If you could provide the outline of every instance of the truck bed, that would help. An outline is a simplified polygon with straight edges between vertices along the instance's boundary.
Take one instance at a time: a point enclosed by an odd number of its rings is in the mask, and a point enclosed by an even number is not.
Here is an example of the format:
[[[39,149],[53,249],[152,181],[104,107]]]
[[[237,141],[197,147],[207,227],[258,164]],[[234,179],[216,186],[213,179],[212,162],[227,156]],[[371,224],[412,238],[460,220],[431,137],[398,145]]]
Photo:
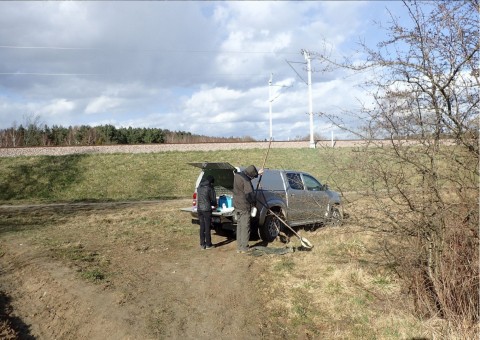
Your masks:
[[[212,211],[212,216],[233,216],[234,212],[233,210],[231,211],[223,211],[216,210]],[[191,216],[197,216],[197,210],[192,207],[189,207],[185,208],[181,208],[180,210],[185,212],[189,212],[193,215]]]

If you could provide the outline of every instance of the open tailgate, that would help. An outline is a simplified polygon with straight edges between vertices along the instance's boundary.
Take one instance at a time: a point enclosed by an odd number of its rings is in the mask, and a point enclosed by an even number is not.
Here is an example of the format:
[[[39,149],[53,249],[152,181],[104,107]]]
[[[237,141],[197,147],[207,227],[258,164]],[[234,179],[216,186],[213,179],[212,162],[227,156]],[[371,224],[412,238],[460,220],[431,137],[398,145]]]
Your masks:
[[[189,163],[186,164],[188,164],[199,168],[204,170],[207,169],[229,170],[237,170],[234,166],[227,162],[193,162]]]

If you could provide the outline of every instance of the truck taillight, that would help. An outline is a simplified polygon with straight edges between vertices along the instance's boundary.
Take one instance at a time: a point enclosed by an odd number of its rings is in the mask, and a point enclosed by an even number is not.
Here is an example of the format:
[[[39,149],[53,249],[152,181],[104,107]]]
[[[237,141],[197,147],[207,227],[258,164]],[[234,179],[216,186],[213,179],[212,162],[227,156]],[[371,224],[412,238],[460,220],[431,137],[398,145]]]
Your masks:
[[[196,205],[197,194],[195,191],[193,194],[193,200],[192,204],[194,208]]]

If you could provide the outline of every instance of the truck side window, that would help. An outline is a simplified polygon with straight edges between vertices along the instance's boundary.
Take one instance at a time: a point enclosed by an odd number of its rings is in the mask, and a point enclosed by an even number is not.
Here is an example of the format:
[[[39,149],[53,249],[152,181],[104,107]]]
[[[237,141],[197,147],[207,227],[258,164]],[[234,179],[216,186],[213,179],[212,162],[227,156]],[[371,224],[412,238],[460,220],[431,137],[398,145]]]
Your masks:
[[[301,179],[300,174],[296,173],[287,173],[286,176],[288,180],[289,184],[290,187],[295,190],[304,190],[304,188],[303,183]]]
[[[303,176],[307,190],[312,191],[318,191],[322,190],[322,185],[314,178],[310,176],[304,174]]]

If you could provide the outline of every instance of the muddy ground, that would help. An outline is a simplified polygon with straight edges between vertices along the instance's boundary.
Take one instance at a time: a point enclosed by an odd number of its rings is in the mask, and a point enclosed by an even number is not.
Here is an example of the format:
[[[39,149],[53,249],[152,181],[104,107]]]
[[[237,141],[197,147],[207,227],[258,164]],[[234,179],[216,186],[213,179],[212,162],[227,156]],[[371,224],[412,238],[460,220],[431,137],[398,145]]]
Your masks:
[[[261,274],[266,260],[236,253],[235,241],[224,235],[212,235],[216,249],[202,251],[198,245],[198,237],[192,225],[185,228],[191,232],[165,232],[145,226],[124,235],[118,233],[114,212],[79,205],[67,208],[44,208],[37,206],[30,209],[29,214],[36,215],[30,225],[21,222],[22,208],[0,208],[1,221],[0,286],[1,290],[0,303],[2,308],[0,338],[43,339],[245,339],[275,338],[275,327],[264,318]],[[140,209],[123,206],[121,216],[150,215],[162,209],[162,202]],[[88,257],[101,268],[93,278],[85,276]],[[42,225],[41,219],[48,219],[49,214],[65,220],[54,225]],[[83,254],[83,261],[60,254]],[[88,223],[83,230],[78,214]],[[184,226],[188,217],[182,215],[180,224]],[[68,213],[58,213],[63,209],[70,209]],[[99,228],[90,230],[95,223]],[[176,211],[176,207],[164,208]]]

